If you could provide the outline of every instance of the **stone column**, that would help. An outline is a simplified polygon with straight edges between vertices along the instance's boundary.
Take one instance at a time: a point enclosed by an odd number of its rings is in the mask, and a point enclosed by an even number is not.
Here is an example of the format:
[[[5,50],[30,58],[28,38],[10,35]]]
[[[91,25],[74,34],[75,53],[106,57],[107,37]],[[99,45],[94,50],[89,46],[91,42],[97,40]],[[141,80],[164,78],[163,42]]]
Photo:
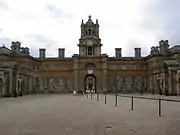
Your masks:
[[[33,89],[33,82],[32,84],[33,78],[31,76],[29,79],[29,93],[30,95]]]
[[[74,75],[73,73],[74,77],[74,90],[78,90],[78,70],[74,70]]]
[[[13,95],[13,90],[12,89],[13,85],[12,87],[13,77],[13,71],[11,69],[9,72],[9,83],[8,81],[9,85],[9,91],[10,95]],[[3,88],[5,88],[4,86]]]
[[[156,91],[155,92],[156,88],[156,77],[153,73],[152,77],[153,81],[152,79],[153,83],[152,92],[154,94]]]
[[[165,90],[166,80],[165,72],[163,72],[163,76],[162,74],[163,80],[162,93],[163,94],[165,94]]]
[[[41,77],[39,77],[39,91],[42,91],[43,89],[43,78]]]
[[[171,96],[172,92],[172,72],[170,68],[169,67],[168,78],[168,90],[169,88],[168,92]]]
[[[179,90],[180,86],[180,79],[179,81],[180,74],[179,76],[180,72],[178,69],[176,76],[176,91],[177,95],[180,95],[180,88]]]
[[[78,62],[78,56],[75,56],[74,54],[73,59],[74,57],[73,66],[74,64],[73,71],[74,69],[73,74],[73,90],[78,90],[79,88],[78,83],[79,77],[78,79],[79,75],[79,64],[78,66],[79,62],[78,64],[79,60]]]
[[[103,91],[107,91],[107,55],[105,56],[103,56],[102,63],[102,76],[103,80],[102,83],[103,81],[102,89],[103,87]]]

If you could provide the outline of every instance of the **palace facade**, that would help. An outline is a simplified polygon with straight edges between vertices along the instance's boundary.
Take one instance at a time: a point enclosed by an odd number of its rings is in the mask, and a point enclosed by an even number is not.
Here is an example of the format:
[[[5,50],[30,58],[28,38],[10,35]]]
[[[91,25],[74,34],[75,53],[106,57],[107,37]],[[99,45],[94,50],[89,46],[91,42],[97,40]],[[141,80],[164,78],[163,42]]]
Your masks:
[[[39,57],[37,58],[30,55],[29,48],[21,46],[21,43],[17,41],[13,41],[10,49],[4,46],[0,47],[0,97],[7,96],[15,96],[34,93],[66,93],[75,90],[93,89],[97,92],[144,92],[171,95],[180,95],[180,68],[179,64],[180,60],[180,46],[175,45],[171,48],[169,48],[168,40],[163,40],[159,41],[159,46],[153,46],[149,55],[145,57],[141,57],[141,48],[134,48],[134,57],[123,57],[121,54],[121,48],[115,48],[115,57],[110,57],[106,54],[101,54],[101,49],[103,45],[99,36],[99,24],[97,19],[95,23],[92,20],[90,15],[88,21],[84,23],[82,19],[81,28],[81,34],[78,45],[79,49],[79,53],[75,54],[71,57],[65,57],[65,48],[59,48],[57,52],[59,56],[52,58],[46,57],[46,48],[39,48]]]

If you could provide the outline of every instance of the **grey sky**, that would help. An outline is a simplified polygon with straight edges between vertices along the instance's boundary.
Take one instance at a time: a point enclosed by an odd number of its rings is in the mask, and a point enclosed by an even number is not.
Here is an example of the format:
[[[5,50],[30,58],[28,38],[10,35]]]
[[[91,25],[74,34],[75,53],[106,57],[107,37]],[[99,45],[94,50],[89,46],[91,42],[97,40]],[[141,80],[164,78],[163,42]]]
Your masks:
[[[103,44],[102,53],[106,53],[111,56],[114,56],[114,48],[122,47],[123,56],[134,56],[134,47],[142,47],[142,55],[147,55],[150,51],[151,46],[158,45],[159,40],[168,40],[172,45],[180,43],[179,34],[180,36],[180,16],[179,14],[180,0],[139,0],[134,1],[130,0],[113,0],[109,1],[99,0],[91,0],[91,2],[82,0],[40,0],[0,0],[0,45],[5,44],[9,47],[12,40],[18,40],[22,42],[23,46],[29,46],[33,56],[38,56],[38,48],[47,48],[47,56],[57,56],[57,49],[62,47],[66,48],[66,56],[70,56],[78,52],[77,44],[80,37],[80,27],[81,19],[87,20],[90,13],[93,20],[98,19],[100,26],[100,36]]]

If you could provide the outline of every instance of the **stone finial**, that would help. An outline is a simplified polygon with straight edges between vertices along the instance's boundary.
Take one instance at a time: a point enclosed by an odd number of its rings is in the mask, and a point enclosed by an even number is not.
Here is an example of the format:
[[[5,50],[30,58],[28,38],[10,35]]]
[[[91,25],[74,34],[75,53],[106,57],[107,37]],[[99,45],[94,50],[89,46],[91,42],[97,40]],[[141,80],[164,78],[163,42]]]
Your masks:
[[[99,26],[98,19],[96,19],[96,25]]]
[[[82,18],[81,26],[85,25],[84,24],[83,20]]]

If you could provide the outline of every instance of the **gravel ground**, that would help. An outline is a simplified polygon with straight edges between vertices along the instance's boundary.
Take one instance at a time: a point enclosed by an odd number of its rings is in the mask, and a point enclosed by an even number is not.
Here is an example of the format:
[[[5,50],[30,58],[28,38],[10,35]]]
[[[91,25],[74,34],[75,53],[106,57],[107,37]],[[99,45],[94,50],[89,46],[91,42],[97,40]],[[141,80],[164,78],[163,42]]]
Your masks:
[[[143,100],[137,99],[134,100],[134,109],[135,110],[131,111],[131,100],[127,98],[118,98],[118,107],[115,107],[115,96],[111,95],[107,96],[107,104],[104,104],[104,95],[100,95],[100,101],[97,103],[95,94],[91,99],[84,96],[60,95],[55,95],[31,95],[22,97],[14,98],[0,98],[0,135],[180,135],[180,103],[162,102],[162,115],[160,118],[158,115],[158,101]],[[179,99],[179,97],[167,97],[172,98]]]

